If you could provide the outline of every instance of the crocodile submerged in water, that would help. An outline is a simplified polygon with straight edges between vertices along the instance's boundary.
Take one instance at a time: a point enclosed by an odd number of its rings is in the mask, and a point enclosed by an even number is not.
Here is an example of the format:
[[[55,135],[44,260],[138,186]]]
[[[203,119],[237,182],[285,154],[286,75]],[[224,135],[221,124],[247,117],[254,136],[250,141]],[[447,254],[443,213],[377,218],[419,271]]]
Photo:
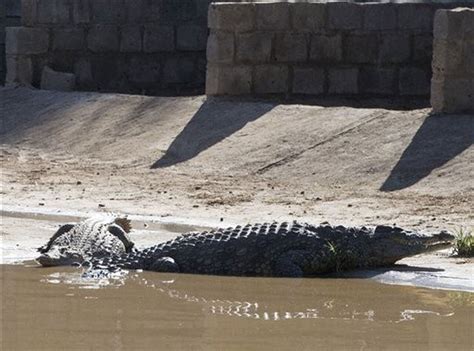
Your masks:
[[[151,247],[116,256],[91,259],[82,265],[89,268],[88,273],[129,269],[197,274],[243,276],[293,277],[312,276],[346,270],[371,267],[388,266],[405,257],[449,247],[454,237],[445,232],[430,236],[424,236],[395,227],[379,226],[372,228],[348,228],[341,226],[316,226],[305,224],[284,222],[249,225],[198,233],[184,234],[170,241]]]
[[[129,238],[127,234],[131,229],[130,221],[126,218],[121,218],[112,216],[97,218],[91,218],[75,224],[66,224],[60,227],[56,233],[51,237],[47,244],[37,250],[42,254],[36,259],[42,266],[79,265],[94,258],[112,257],[131,252],[134,244]]]

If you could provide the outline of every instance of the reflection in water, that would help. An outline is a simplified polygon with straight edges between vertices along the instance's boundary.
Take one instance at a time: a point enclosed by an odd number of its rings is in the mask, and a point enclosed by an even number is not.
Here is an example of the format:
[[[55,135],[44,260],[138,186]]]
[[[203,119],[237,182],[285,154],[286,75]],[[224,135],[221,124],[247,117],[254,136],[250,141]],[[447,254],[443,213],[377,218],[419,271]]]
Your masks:
[[[281,279],[216,277],[154,273],[150,272],[131,272],[106,280],[84,280],[76,270],[38,269],[13,266],[2,266],[2,349],[28,349],[34,343],[44,349],[203,349],[207,350],[254,349],[306,349],[379,349],[385,347],[428,349],[472,349],[473,341],[472,330],[474,302],[472,293],[441,291],[400,286],[384,285],[371,281],[352,279]]]

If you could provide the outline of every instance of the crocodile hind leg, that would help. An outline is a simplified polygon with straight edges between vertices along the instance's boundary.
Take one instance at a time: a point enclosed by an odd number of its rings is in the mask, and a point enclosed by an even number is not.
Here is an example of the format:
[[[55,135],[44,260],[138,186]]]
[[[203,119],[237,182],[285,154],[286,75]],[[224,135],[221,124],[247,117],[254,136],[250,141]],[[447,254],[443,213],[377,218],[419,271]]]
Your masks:
[[[173,258],[169,257],[161,257],[156,260],[150,265],[149,270],[157,272],[178,273],[180,272],[178,264],[177,264]]]
[[[308,263],[309,252],[304,250],[292,250],[287,252],[282,255],[274,262],[273,271],[273,275],[276,277],[289,277],[298,278],[304,276],[304,268]]]

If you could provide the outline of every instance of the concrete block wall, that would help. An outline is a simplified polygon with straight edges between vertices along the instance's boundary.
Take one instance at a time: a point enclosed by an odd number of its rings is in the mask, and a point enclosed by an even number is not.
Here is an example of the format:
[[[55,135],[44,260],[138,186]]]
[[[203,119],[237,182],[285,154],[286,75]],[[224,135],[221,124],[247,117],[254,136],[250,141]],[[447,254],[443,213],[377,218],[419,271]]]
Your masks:
[[[208,64],[206,90],[207,95],[311,95],[378,96],[426,97],[430,95],[433,24],[434,12],[439,8],[456,6],[460,3],[367,3],[271,2],[267,3],[212,3],[209,10],[209,21],[210,33],[207,50]]]
[[[11,26],[17,26],[21,25],[21,0],[0,0],[0,85],[3,85],[5,81],[6,69],[5,44],[5,28]]]
[[[207,11],[210,0],[22,0],[22,27],[8,28],[6,43],[8,71],[7,78],[8,82],[28,84],[39,87],[43,69],[47,66],[56,71],[74,73],[77,89],[134,93],[159,94],[178,94],[204,91],[206,63],[207,19]]]
[[[462,8],[452,10],[441,10],[436,13],[434,27],[434,36],[433,75],[431,89],[431,102],[434,112],[439,113],[474,113],[474,9]]]

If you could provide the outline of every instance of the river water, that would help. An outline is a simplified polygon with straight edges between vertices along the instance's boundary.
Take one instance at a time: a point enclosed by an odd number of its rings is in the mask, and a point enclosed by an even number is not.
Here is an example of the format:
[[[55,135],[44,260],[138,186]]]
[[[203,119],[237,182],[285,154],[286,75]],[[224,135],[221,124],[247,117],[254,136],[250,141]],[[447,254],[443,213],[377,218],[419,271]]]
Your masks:
[[[72,268],[40,268],[28,263],[24,265],[1,265],[1,350],[54,350],[67,349],[136,350],[140,349],[161,350],[353,350],[473,350],[474,293],[381,284],[372,280],[358,279],[284,279],[217,277],[137,272],[106,280],[85,280],[80,277],[81,272]]]

